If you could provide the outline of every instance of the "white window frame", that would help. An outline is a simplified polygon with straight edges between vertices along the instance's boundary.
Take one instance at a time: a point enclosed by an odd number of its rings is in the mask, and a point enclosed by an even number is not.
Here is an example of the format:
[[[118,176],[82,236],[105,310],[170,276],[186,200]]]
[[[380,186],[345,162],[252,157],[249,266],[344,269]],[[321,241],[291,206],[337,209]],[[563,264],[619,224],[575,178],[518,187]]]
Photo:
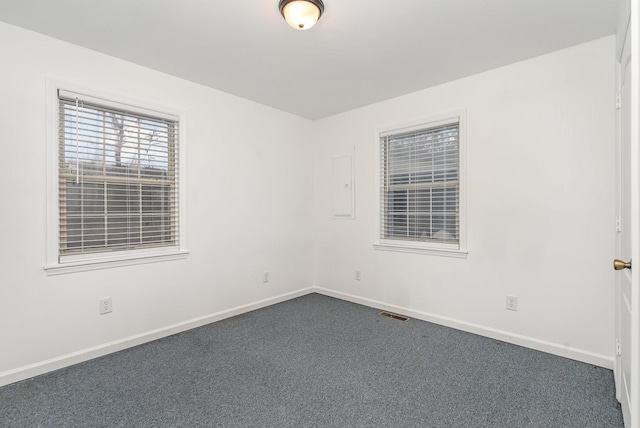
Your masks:
[[[391,251],[463,258],[467,258],[467,238],[466,175],[466,110],[459,110],[451,112],[428,117],[408,122],[384,126],[376,130],[375,178],[376,188],[375,192],[376,198],[376,239],[373,246],[377,250]],[[459,126],[459,236],[458,244],[451,244],[432,242],[412,241],[385,239],[381,236],[382,217],[381,194],[381,147],[382,135],[394,134],[430,128],[441,124],[450,123],[458,120]]]
[[[46,227],[47,234],[46,245],[46,260],[44,268],[48,275],[52,275],[164,261],[187,258],[188,252],[187,248],[186,165],[186,112],[179,109],[166,107],[116,94],[104,92],[97,89],[84,87],[72,83],[46,78],[47,130],[46,147],[47,159],[47,176]],[[178,245],[170,247],[126,250],[59,257],[59,226],[60,222],[59,209],[59,99],[58,95],[59,91],[73,92],[98,101],[103,105],[136,112],[154,112],[161,115],[177,117],[180,125],[178,133],[179,145],[178,167],[180,172],[178,187],[179,214],[178,225],[179,234]]]

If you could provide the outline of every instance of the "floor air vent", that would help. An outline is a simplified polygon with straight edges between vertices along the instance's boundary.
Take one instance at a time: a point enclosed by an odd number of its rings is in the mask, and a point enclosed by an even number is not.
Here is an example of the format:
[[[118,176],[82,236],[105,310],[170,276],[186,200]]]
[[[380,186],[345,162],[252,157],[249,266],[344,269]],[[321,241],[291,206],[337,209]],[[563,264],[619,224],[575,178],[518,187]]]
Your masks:
[[[380,312],[379,315],[382,316],[393,319],[405,322],[409,320],[410,318],[404,316],[391,313],[383,311],[384,312]]]

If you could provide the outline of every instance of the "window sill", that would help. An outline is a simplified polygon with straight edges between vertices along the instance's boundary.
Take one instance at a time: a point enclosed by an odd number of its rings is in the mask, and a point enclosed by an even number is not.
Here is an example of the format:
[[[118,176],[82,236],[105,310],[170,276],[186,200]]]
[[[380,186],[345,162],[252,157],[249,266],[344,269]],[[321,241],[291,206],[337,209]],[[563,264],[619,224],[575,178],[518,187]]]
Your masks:
[[[465,250],[423,247],[404,245],[381,243],[375,243],[373,246],[375,250],[409,253],[431,255],[466,259],[469,253]]]
[[[167,254],[155,254],[141,255],[124,259],[101,259],[81,260],[57,264],[46,265],[44,268],[48,276],[79,272],[112,268],[125,266],[170,261],[175,260],[186,259],[189,253],[188,251],[181,251]]]

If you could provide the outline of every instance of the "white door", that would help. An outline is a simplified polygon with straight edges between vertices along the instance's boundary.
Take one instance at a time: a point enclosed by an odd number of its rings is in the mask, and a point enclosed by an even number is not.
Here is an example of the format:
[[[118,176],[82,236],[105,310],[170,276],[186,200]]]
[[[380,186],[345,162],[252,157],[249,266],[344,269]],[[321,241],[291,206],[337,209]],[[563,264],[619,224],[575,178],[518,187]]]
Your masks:
[[[618,160],[620,169],[619,173],[618,242],[618,259],[613,263],[617,270],[616,287],[617,335],[618,339],[616,369],[617,394],[622,406],[625,426],[635,428],[640,426],[638,379],[640,370],[638,359],[640,352],[640,334],[638,287],[640,267],[640,187],[638,171],[640,161],[638,124],[640,110],[638,84],[640,80],[638,72],[638,2],[633,0],[626,10],[619,42],[621,47],[618,51],[620,111]],[[634,258],[634,271],[630,268]]]

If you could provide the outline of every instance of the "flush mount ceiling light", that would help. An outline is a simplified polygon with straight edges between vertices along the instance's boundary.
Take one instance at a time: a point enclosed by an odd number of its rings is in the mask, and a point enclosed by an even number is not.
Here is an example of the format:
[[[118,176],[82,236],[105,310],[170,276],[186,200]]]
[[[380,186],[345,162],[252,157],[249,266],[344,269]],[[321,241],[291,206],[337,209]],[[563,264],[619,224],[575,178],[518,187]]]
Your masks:
[[[324,5],[322,0],[280,0],[279,5],[279,9],[282,15],[290,26],[298,30],[305,30],[314,26],[324,11]]]

